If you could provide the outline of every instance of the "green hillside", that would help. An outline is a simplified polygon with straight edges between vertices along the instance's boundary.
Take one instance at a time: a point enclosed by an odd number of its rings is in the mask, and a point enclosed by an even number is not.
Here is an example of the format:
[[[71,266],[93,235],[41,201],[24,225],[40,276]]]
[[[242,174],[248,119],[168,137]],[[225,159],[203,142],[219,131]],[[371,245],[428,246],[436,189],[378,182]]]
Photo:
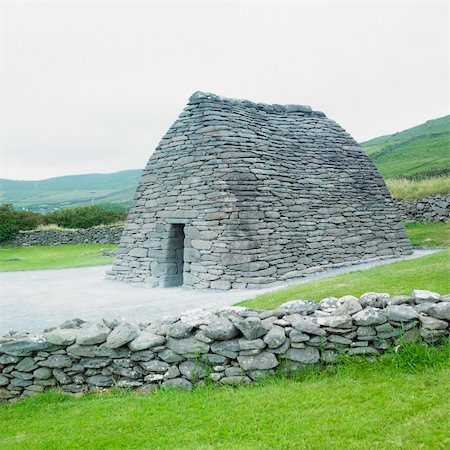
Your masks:
[[[133,197],[141,172],[140,170],[127,170],[109,174],[89,174],[58,177],[36,181],[27,181],[0,179],[0,203],[12,203],[16,209],[23,208],[34,210],[48,211],[59,208],[80,206],[91,204],[93,196],[96,204],[117,204],[128,208]]]
[[[398,133],[380,137],[361,143],[362,146],[385,178],[425,178],[438,175],[445,175],[450,173],[450,115],[441,118],[430,120],[425,123]]]

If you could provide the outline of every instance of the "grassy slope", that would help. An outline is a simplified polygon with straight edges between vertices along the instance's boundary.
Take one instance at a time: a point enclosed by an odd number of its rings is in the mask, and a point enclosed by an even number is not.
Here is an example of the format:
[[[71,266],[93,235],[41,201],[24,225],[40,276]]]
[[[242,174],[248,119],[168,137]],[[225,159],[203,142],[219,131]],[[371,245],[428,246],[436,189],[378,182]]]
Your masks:
[[[384,178],[404,177],[431,171],[437,171],[449,168],[450,144],[450,116],[445,116],[392,135],[379,137],[361,144],[381,173]]]
[[[90,174],[58,177],[45,180],[33,181],[8,180],[0,179],[0,203],[13,203],[16,208],[26,207],[36,209],[47,209],[79,206],[91,203],[91,190],[96,190],[95,196],[96,204],[111,203],[116,203],[129,206],[134,194],[141,172],[140,170],[127,170],[110,174]]]
[[[393,295],[410,294],[413,289],[425,289],[434,291],[444,294],[450,293],[450,249],[438,253],[416,259],[403,261],[391,264],[380,266],[367,270],[357,271],[321,280],[293,285],[276,291],[263,294],[252,299],[243,301],[239,305],[253,308],[272,309],[287,301],[297,299],[319,300],[326,297],[340,297],[347,294],[359,296],[366,292],[387,292]]]
[[[373,362],[357,358],[348,359],[344,364],[325,372],[311,371],[298,375],[293,379],[278,377],[267,380],[259,385],[239,388],[198,388],[192,392],[176,391],[162,391],[146,396],[120,392],[77,398],[55,392],[46,393],[14,405],[0,406],[0,447],[4,449],[77,448],[102,449],[107,448],[212,449],[345,449],[446,448],[449,443],[448,426],[449,412],[447,398],[449,386],[449,356],[447,346],[439,351],[418,345],[410,345],[396,353],[390,353]]]
[[[81,244],[79,245],[71,245],[27,247],[0,247],[0,271],[11,271],[78,267],[104,265],[112,263],[114,257],[106,256],[102,256],[102,250],[111,249],[115,249],[118,245],[110,244]]]

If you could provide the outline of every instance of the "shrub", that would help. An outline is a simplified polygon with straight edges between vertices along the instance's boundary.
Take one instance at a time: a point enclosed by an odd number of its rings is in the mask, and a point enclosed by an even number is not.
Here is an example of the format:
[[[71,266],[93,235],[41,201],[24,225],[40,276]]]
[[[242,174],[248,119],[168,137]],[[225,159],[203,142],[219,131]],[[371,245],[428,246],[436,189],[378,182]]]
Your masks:
[[[21,230],[28,230],[33,229],[44,223],[44,216],[39,213],[27,211],[14,211],[12,204],[2,204],[0,207],[0,242],[6,241],[11,239]]]
[[[95,206],[89,206],[85,207],[72,208],[51,212],[46,215],[46,221],[50,224],[55,224],[61,227],[68,228],[87,228],[100,225],[106,225],[117,222],[123,221],[126,217],[126,213],[108,210]]]

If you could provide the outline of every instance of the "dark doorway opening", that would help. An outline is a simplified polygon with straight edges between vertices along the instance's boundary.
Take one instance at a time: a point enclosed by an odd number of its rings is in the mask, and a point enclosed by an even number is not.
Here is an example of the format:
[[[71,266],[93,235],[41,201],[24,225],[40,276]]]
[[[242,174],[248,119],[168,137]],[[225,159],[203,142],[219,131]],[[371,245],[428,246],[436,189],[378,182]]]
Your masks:
[[[168,255],[171,261],[172,273],[166,280],[165,287],[170,287],[183,285],[184,254],[184,240],[185,242],[184,224],[171,224],[169,232],[167,250],[168,248]]]

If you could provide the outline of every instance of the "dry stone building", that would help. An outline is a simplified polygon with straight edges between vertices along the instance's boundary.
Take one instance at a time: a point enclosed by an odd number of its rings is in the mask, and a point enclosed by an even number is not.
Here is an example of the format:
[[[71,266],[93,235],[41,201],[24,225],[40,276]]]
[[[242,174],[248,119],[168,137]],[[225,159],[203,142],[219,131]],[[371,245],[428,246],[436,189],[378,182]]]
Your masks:
[[[321,112],[299,105],[268,105],[224,98],[208,93],[198,92],[191,96],[187,105],[163,138],[145,168],[121,239],[116,259],[109,277],[114,279],[166,287],[181,285],[196,288],[254,288],[321,270],[375,259],[402,256],[412,251],[383,179],[352,137]]]

